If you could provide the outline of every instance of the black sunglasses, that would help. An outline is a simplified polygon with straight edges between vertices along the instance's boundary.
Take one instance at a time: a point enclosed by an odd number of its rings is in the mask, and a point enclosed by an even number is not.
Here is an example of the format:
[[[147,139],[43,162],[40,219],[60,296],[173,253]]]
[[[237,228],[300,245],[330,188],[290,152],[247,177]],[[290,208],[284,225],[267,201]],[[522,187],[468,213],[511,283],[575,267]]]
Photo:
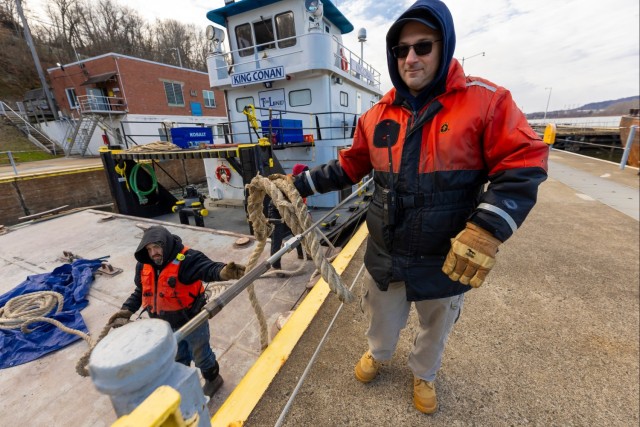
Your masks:
[[[416,43],[412,45],[401,45],[393,47],[391,49],[395,58],[398,59],[402,59],[407,57],[409,53],[411,48],[413,48],[416,55],[421,56],[429,55],[432,51],[433,45],[434,43],[442,41],[442,39],[431,41],[423,41]]]

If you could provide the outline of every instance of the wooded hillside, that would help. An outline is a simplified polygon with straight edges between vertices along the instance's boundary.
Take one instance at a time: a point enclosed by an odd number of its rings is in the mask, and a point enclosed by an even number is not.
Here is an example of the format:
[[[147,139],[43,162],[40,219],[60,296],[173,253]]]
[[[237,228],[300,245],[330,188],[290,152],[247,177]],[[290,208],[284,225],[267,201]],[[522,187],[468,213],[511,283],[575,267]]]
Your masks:
[[[157,20],[150,24],[136,11],[113,0],[49,0],[44,16],[30,11],[29,0],[21,1],[43,69],[55,66],[58,62],[63,64],[111,52],[119,53],[168,64],[179,65],[178,55],[184,67],[204,71],[208,49],[203,28],[173,20]],[[16,0],[0,0],[0,70],[0,99],[12,101],[21,100],[26,91],[41,86],[29,49],[24,39],[23,27],[16,9]]]

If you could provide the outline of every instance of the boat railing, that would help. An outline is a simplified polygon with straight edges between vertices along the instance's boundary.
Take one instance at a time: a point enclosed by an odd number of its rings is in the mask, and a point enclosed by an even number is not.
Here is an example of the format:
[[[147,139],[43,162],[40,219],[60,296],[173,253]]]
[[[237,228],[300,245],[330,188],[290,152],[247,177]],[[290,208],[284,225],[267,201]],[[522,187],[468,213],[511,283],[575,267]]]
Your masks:
[[[280,66],[286,67],[288,73],[317,68],[343,72],[362,84],[380,89],[380,73],[370,64],[365,61],[340,41],[337,36],[318,32],[310,32],[261,44],[244,47],[226,52],[219,50],[211,53],[207,58],[207,64],[212,88],[227,84],[234,85],[231,79],[231,75]],[[296,40],[295,45],[288,47],[278,47],[278,45],[291,40]],[[302,60],[301,55],[305,56]]]
[[[221,122],[213,125],[204,123],[180,122],[173,123],[169,126],[164,122],[132,121],[120,121],[120,132],[124,149],[160,140],[165,141],[171,141],[170,131],[171,127],[211,127],[215,144],[257,143],[260,138],[271,136],[271,141],[276,149],[292,147],[309,146],[326,143],[331,144],[352,139],[359,114],[340,112],[312,113],[284,110],[272,110],[271,122],[268,117],[258,119],[259,126],[258,130],[252,130],[248,119]],[[278,141],[276,134],[288,133],[292,131],[302,131],[302,137],[290,142]],[[302,121],[302,127],[294,127],[282,121],[283,118]],[[133,128],[137,129],[136,133],[130,132]],[[146,126],[141,131],[140,125]]]
[[[324,142],[342,141],[353,138],[359,114],[344,112],[311,112],[253,107],[258,112],[268,113],[257,120],[260,130],[253,130],[249,116],[242,120],[229,122],[229,128],[237,130],[229,135],[234,143],[256,143],[258,138],[265,137],[269,138],[276,148],[286,148],[292,146],[308,146]],[[291,141],[284,141],[281,137],[279,140],[278,135],[297,133],[302,136],[297,138],[293,137]],[[294,120],[302,123],[301,127],[293,125]],[[248,130],[238,132],[241,127]]]

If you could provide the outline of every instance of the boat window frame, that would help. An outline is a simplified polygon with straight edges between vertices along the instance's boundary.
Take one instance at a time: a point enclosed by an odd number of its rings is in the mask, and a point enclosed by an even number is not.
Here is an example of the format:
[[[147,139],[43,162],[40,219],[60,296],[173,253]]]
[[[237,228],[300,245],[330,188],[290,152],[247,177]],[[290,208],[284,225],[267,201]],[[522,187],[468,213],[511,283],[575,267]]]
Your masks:
[[[246,97],[242,97],[236,98],[235,103],[236,112],[241,113],[243,112],[245,106],[250,105],[254,105],[255,107],[255,100],[253,96],[248,96]],[[239,105],[238,102],[242,100],[247,100],[249,99],[252,101],[250,102],[241,106],[243,107],[239,109]]]
[[[278,48],[287,48],[295,46],[297,42],[296,24],[294,12],[290,10],[275,15],[273,20],[276,33],[277,45]],[[291,20],[290,24],[290,28],[293,30],[293,34],[281,36],[281,26],[277,20],[285,15],[290,15]],[[282,26],[284,29],[284,24]]]
[[[242,57],[253,55],[255,52],[254,45],[255,47],[253,31],[251,23],[247,22],[236,26],[234,29],[235,38],[239,56]],[[241,30],[246,32],[246,28],[248,31],[249,41],[243,36],[246,34],[239,34],[240,29]],[[245,46],[241,46],[240,41],[244,41]]]
[[[310,89],[301,89],[297,90],[293,90],[289,91],[288,97],[289,99],[289,105],[290,107],[294,107],[310,105],[312,102],[312,94]],[[292,98],[292,94],[295,94],[300,92],[308,92],[309,96],[308,97],[309,102],[307,103],[295,103]]]
[[[348,93],[344,91],[340,91],[340,105],[344,107],[348,107],[349,101],[349,97]],[[343,95],[344,97],[344,104],[343,101]]]
[[[256,47],[258,52],[261,52],[268,49],[276,49],[276,39],[274,31],[274,27],[273,23],[274,19],[271,17],[261,17],[261,19],[252,23],[253,33],[254,38]],[[262,35],[270,36],[270,38],[268,37],[262,40]],[[261,39],[259,41],[259,34]]]

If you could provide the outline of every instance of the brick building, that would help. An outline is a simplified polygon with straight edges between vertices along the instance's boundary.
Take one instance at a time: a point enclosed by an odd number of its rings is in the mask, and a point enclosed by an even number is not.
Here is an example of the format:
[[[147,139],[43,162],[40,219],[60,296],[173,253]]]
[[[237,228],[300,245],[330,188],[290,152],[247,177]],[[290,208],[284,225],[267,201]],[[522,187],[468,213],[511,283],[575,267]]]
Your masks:
[[[227,121],[225,100],[223,91],[211,89],[207,73],[114,53],[108,53],[99,56],[47,69],[52,91],[62,116],[72,120],[51,123],[44,131],[60,144],[66,154],[95,155],[103,144],[117,144],[125,148],[138,144],[169,140],[171,127],[211,127],[214,141],[221,141],[224,133],[224,125]]]
[[[115,114],[171,115],[180,116],[226,116],[223,92],[210,89],[207,73],[113,53],[108,53],[103,55],[48,69],[50,81],[55,98],[61,111],[72,117],[87,102],[86,108],[94,112],[109,111]]]

